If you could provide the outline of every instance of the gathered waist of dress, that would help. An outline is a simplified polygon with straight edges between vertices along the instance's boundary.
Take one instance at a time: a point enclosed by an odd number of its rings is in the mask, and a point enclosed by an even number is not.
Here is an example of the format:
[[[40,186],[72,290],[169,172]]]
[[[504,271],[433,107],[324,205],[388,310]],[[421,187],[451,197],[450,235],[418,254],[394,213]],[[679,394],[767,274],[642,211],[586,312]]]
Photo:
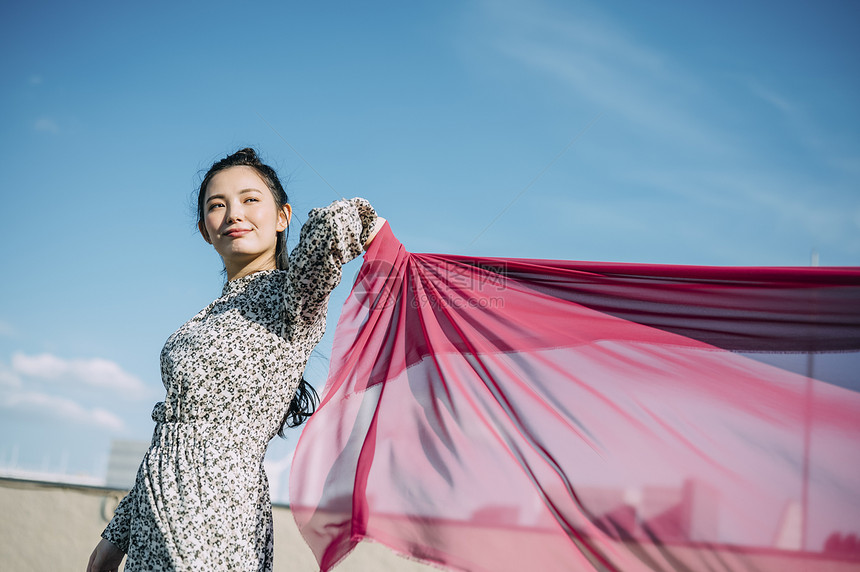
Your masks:
[[[243,422],[222,420],[211,421],[195,419],[187,420],[166,419],[164,402],[158,402],[153,410],[152,417],[156,424],[152,440],[152,446],[162,446],[179,441],[198,447],[237,448],[254,457],[262,457],[271,437],[269,428],[257,426],[247,420]]]

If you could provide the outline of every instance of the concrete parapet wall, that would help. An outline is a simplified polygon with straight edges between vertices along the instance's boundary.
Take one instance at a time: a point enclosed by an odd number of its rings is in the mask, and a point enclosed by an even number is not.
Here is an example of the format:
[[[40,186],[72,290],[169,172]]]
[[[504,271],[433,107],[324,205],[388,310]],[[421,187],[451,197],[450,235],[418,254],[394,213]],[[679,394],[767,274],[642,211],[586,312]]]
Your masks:
[[[4,572],[84,572],[90,553],[100,538],[100,534],[125,491],[104,488],[48,483],[0,478],[0,569]],[[288,507],[274,506],[275,557],[275,572],[310,572],[318,570],[312,554],[302,539]],[[363,543],[337,567],[338,572],[426,572],[437,569],[399,557],[383,546],[370,543]]]

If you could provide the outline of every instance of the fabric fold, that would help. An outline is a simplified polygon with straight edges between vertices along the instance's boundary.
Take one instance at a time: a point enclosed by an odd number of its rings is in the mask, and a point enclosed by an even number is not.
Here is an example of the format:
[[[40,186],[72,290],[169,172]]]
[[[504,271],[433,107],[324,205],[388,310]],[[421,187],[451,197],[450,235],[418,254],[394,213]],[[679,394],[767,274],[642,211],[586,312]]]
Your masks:
[[[298,525],[324,571],[333,567],[362,539],[376,540],[403,554],[454,569],[496,572],[527,570],[800,570],[825,563],[833,570],[857,569],[860,553],[850,539],[860,531],[860,268],[717,268],[490,258],[408,253],[386,225],[372,243],[338,323],[324,400],[301,435],[291,474],[291,506]]]

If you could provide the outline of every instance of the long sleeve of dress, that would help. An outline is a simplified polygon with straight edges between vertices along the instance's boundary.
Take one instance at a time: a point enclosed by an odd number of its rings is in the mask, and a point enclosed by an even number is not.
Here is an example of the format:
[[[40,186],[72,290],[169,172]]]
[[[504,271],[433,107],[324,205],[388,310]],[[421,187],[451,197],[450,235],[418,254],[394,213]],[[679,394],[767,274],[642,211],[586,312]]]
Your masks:
[[[299,243],[291,253],[289,271],[289,287],[286,303],[289,325],[288,338],[311,329],[321,337],[325,327],[325,317],[329,293],[341,282],[343,265],[360,255],[377,219],[377,214],[368,201],[361,197],[347,200],[338,200],[326,207],[313,209],[302,229]]]
[[[132,504],[138,496],[135,491],[141,479],[137,479],[131,492],[124,497],[119,503],[115,509],[113,517],[100,536],[109,541],[118,547],[124,552],[128,552],[130,536],[130,516],[133,510]]]

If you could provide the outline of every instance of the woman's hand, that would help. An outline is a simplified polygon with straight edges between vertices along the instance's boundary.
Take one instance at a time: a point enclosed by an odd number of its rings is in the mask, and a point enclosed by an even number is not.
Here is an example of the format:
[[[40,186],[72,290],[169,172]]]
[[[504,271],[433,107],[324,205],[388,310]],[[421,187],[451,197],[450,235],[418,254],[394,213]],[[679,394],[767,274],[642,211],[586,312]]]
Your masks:
[[[374,238],[385,224],[386,221],[387,220],[381,217],[377,217],[376,221],[373,228],[370,233],[368,238],[363,247],[366,251],[370,245]]]
[[[117,572],[120,565],[125,554],[122,550],[108,540],[102,539],[96,547],[90,557],[87,569],[87,572]]]

